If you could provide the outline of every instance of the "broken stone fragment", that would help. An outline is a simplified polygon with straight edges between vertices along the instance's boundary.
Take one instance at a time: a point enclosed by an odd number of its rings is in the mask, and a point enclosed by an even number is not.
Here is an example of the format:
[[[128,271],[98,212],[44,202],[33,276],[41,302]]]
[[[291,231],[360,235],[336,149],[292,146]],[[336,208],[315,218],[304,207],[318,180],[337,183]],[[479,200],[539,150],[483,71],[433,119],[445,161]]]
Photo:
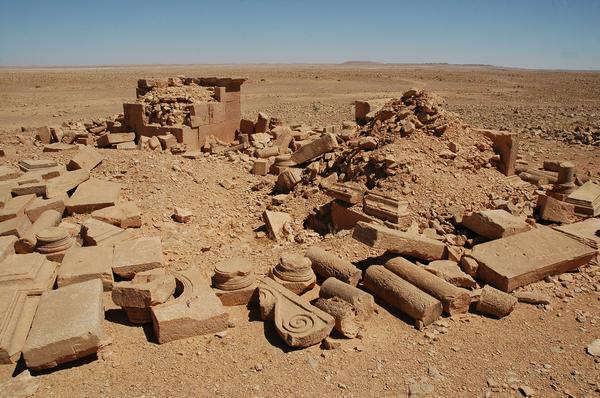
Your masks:
[[[511,214],[504,210],[498,209],[494,210],[488,210],[472,213],[463,217],[462,224],[474,232],[489,239],[496,239],[512,235],[530,230],[531,226],[524,220]]]
[[[193,213],[189,210],[184,208],[178,207],[174,207],[173,219],[176,221],[180,223],[186,223],[190,222],[193,216]]]
[[[34,194],[24,195],[15,197],[11,199],[5,204],[3,208],[0,208],[0,222],[4,221],[24,215],[25,210],[29,205],[37,196]]]
[[[514,295],[520,303],[521,302],[536,305],[545,305],[550,304],[550,297],[547,295],[539,292],[527,291],[520,291],[514,293]]]
[[[487,284],[481,291],[481,294],[479,300],[476,305],[476,311],[499,318],[506,316],[512,312],[517,302],[517,298],[511,295],[494,288]]]
[[[358,318],[362,320],[368,320],[372,315],[375,307],[374,300],[372,295],[344,282],[339,280],[334,277],[328,277],[322,284],[319,291],[319,297],[326,299],[336,297],[341,299],[351,304],[355,308]]]
[[[228,328],[229,315],[221,302],[207,283],[202,272],[198,270],[190,270],[173,273],[177,283],[177,297],[169,300],[165,303],[150,307],[154,329],[159,345],[175,340],[196,336],[224,331]]]
[[[86,246],[99,246],[101,245],[112,246],[116,243],[122,242],[133,238],[133,235],[129,231],[99,220],[90,217],[89,219],[85,220],[81,226],[81,236],[83,239]]]
[[[286,170],[279,174],[276,185],[279,192],[287,193],[291,191],[294,187],[302,181],[302,170],[298,168],[290,168]]]
[[[148,308],[154,305],[161,304],[167,301],[175,291],[176,285],[174,276],[164,268],[157,268],[151,270],[137,273],[131,281],[117,282],[113,285],[112,295],[112,299],[115,304],[125,308]]]
[[[263,219],[269,233],[269,237],[274,240],[278,241],[284,237],[284,233],[291,222],[291,217],[288,213],[266,210],[265,210],[263,214]]]
[[[23,356],[28,367],[37,370],[52,368],[62,363],[72,361],[96,353],[100,347],[105,336],[102,325],[104,318],[103,293],[101,280],[95,279],[46,292],[42,296],[23,350]]]
[[[304,163],[332,150],[338,146],[335,135],[328,133],[306,145],[303,146],[292,154],[288,162],[284,162],[286,166],[290,166],[299,165]]]
[[[14,245],[17,240],[17,237],[12,235],[8,235],[10,236],[0,236],[0,262],[6,258],[8,256],[15,253]]]
[[[164,259],[161,240],[161,237],[144,237],[117,243],[114,246],[114,253],[112,269],[114,273],[124,278],[133,278],[136,273],[151,270],[151,269],[164,267]]]
[[[259,111],[257,120],[254,127],[254,133],[265,133],[268,131],[269,123],[269,116],[264,113]]]
[[[447,253],[447,249],[444,243],[437,240],[431,239],[420,235],[412,234],[392,229],[377,224],[358,221],[354,229],[353,238],[375,249],[380,249],[403,255],[407,255],[425,260],[436,260],[445,258]]]
[[[137,205],[133,202],[128,201],[119,203],[113,206],[106,207],[98,210],[94,210],[91,214],[92,217],[96,219],[116,226],[122,228],[137,228],[141,227],[141,212]]]
[[[463,272],[455,261],[448,260],[438,260],[430,262],[425,268],[429,272],[457,287],[470,289],[474,289],[477,285],[474,279],[469,275]]]
[[[25,210],[25,213],[28,217],[33,224],[45,211],[50,210],[54,210],[63,215],[65,208],[65,203],[68,198],[66,194],[63,197],[59,196],[49,199],[45,199],[37,197],[29,204]]]
[[[337,297],[327,299],[319,298],[314,302],[314,306],[322,310],[332,316],[335,320],[334,330],[336,330],[345,337],[350,338],[355,338],[359,333],[363,327],[360,321],[358,320],[356,312],[353,306],[349,303]]]
[[[262,278],[259,282],[259,300],[262,320],[273,320],[277,333],[290,347],[306,347],[317,344],[329,335],[335,324],[335,319],[330,315],[312,305],[305,299],[290,291],[270,278]]]

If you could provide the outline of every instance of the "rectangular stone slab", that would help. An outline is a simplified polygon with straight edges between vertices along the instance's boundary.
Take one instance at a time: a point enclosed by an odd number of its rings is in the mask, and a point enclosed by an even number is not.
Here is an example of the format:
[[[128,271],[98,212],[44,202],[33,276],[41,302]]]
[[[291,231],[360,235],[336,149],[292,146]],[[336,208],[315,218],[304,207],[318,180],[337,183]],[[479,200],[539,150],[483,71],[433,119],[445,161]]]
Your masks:
[[[83,169],[89,171],[97,166],[104,160],[104,156],[98,151],[89,148],[85,148],[80,150],[76,155],[74,155],[67,165],[67,170],[71,171],[74,170]]]
[[[0,236],[0,262],[6,258],[8,256],[12,254],[15,254],[15,250],[14,245],[17,240],[17,237],[13,235],[8,235],[10,236]]]
[[[84,240],[85,246],[112,246],[117,243],[127,240],[132,239],[133,235],[128,231],[107,223],[93,218],[89,218],[82,224],[81,235]]]
[[[509,292],[517,288],[540,280],[549,275],[558,274],[575,269],[591,260],[596,254],[595,250],[560,232],[548,227],[538,227],[537,229],[477,245],[473,249],[471,255],[479,264],[478,271],[478,277],[498,289]]]
[[[34,317],[39,301],[39,297],[28,296],[25,292],[12,289],[0,289],[0,364],[15,363],[19,359]]]
[[[115,274],[125,278],[132,278],[136,273],[164,266],[164,259],[161,240],[160,237],[144,237],[117,243],[114,247],[114,253],[112,269]]]
[[[0,181],[4,181],[14,179],[18,177],[22,174],[22,172],[12,167],[3,165],[1,166],[0,167]]]
[[[447,253],[447,249],[444,243],[436,240],[419,235],[404,232],[385,227],[377,224],[358,221],[354,229],[353,238],[373,248],[410,256],[425,260],[434,260],[443,259]]]
[[[92,178],[79,185],[74,193],[66,203],[66,207],[69,214],[77,213],[80,214],[87,213],[110,206],[114,206],[118,201],[121,188],[121,184]]]
[[[94,279],[101,279],[105,291],[110,291],[114,281],[112,270],[113,254],[113,248],[109,246],[89,246],[87,247],[73,247],[67,250],[64,257],[59,270],[57,279],[57,283],[59,287]]]
[[[36,195],[34,194],[29,194],[15,197],[8,201],[2,209],[0,209],[0,222],[8,220],[24,214],[26,207],[35,199]]]
[[[13,235],[17,237],[21,237],[22,235],[32,224],[29,219],[26,215],[21,215],[14,218],[9,219],[5,221],[0,222],[0,236],[6,236]]]
[[[0,263],[0,289],[9,288],[26,292],[29,295],[39,295],[53,287],[56,278],[58,265],[59,264],[48,260],[45,256],[38,253],[31,253],[29,254],[16,254],[8,256],[5,260]]]
[[[75,188],[80,184],[85,181],[89,179],[89,171],[82,169],[78,170],[67,172],[59,176],[48,181],[47,187],[46,198],[52,198],[57,196],[61,196]]]
[[[553,228],[564,233],[596,249],[600,249],[600,219],[596,218],[590,218],[580,222],[566,225],[556,226]]]
[[[36,221],[43,212],[47,210],[55,210],[62,214],[65,209],[65,203],[68,198],[66,192],[63,196],[59,196],[49,199],[45,199],[37,197],[29,204],[25,210],[25,213],[32,223]]]
[[[104,319],[103,290],[101,281],[97,279],[63,287],[57,290],[49,291],[42,295],[31,329],[23,350],[23,356],[28,367],[36,370],[52,368],[62,363],[72,361],[96,353],[104,336],[102,325]]]

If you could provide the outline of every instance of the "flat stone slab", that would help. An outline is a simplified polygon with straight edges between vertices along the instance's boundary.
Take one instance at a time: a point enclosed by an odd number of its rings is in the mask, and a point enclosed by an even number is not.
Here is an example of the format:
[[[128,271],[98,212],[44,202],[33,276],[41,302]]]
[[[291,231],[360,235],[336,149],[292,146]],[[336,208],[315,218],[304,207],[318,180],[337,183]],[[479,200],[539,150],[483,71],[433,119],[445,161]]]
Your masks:
[[[568,225],[556,226],[555,229],[568,235],[596,249],[600,249],[600,219],[596,218],[591,218],[586,220]]]
[[[12,235],[20,238],[28,229],[32,224],[29,219],[26,215],[21,215],[14,218],[9,219],[5,221],[0,222],[0,236],[7,236]]]
[[[90,171],[100,164],[104,160],[104,156],[97,151],[90,148],[84,147],[71,159],[67,165],[67,170],[71,171],[74,170],[82,169]]]
[[[47,210],[55,210],[61,214],[63,214],[65,209],[65,203],[68,198],[66,193],[62,196],[57,196],[53,198],[49,199],[44,199],[40,197],[36,197],[27,207],[25,210],[25,213],[32,223],[36,221],[43,212]]]
[[[122,242],[133,238],[133,235],[128,231],[107,223],[93,218],[89,218],[82,224],[81,231],[81,235],[86,246],[112,246],[116,243]]]
[[[57,282],[59,287],[94,279],[99,279],[102,281],[104,290],[107,291],[111,290],[114,280],[112,271],[113,255],[113,248],[109,246],[89,246],[85,247],[73,247],[67,250],[64,257],[58,273]]]
[[[229,315],[225,308],[206,281],[201,271],[197,270],[189,270],[173,273],[177,281],[179,296],[162,304],[151,307],[154,330],[158,341],[161,344],[180,339],[222,331],[227,329],[228,325]]]
[[[560,232],[548,227],[540,227],[536,229],[474,246],[471,255],[479,264],[478,271],[478,277],[493,286],[505,292],[509,292],[517,288],[540,280],[549,275],[558,274],[575,269],[591,260],[596,254],[596,250]]]
[[[61,142],[57,142],[57,143],[48,144],[43,147],[43,152],[59,152],[74,151],[79,150],[79,146],[72,144],[66,144]]]
[[[104,319],[103,290],[101,281],[97,279],[63,287],[57,290],[49,291],[42,295],[31,329],[23,350],[23,356],[28,367],[36,370],[52,368],[62,363],[72,361],[96,353],[100,347],[104,334],[102,323]]]
[[[31,253],[29,254],[16,254],[8,256],[0,265],[0,289],[7,288],[23,291],[30,295],[40,295],[47,290],[53,287],[57,274],[58,263],[50,261],[43,255],[38,253]]]
[[[12,167],[3,165],[1,166],[0,167],[0,181],[4,181],[13,179],[17,178],[23,174],[22,172]]]
[[[13,235],[8,235],[10,236],[0,236],[0,261],[4,260],[6,257],[12,254],[15,254],[15,250],[14,245],[17,240],[17,237]]]
[[[66,207],[69,214],[77,213],[80,214],[87,213],[110,206],[114,206],[118,201],[121,188],[121,184],[108,181],[100,180],[91,177],[90,179],[80,184],[74,193],[66,203]]]
[[[50,168],[58,166],[58,164],[55,160],[49,159],[23,159],[18,162],[19,167],[22,171],[26,172],[34,170]]]
[[[358,221],[354,229],[353,238],[373,248],[410,256],[429,261],[443,259],[447,253],[447,249],[444,243],[421,235],[413,234],[400,231],[385,227],[377,224]]]
[[[57,196],[61,196],[77,187],[77,186],[90,178],[89,171],[81,169],[81,170],[70,171],[48,181],[47,187],[46,198],[52,198]]]
[[[25,210],[30,203],[36,198],[36,194],[29,194],[15,197],[8,201],[3,208],[0,209],[0,222],[8,220],[24,214]]]
[[[39,302],[39,297],[29,296],[24,292],[12,289],[0,289],[0,364],[15,363],[20,357],[21,351],[25,342]]]
[[[506,211],[501,209],[488,210],[477,212],[464,216],[462,222],[463,225],[474,232],[489,239],[496,239],[512,235],[530,230],[531,226],[522,219],[513,215]]]
[[[594,183],[590,181],[588,181],[572,193],[566,198],[566,202],[573,204],[577,213],[594,217],[600,214],[600,185]]]
[[[141,212],[137,205],[133,202],[120,202],[113,206],[106,207],[92,212],[91,215],[94,218],[119,227],[122,228],[137,228],[141,227]]]
[[[160,237],[143,237],[123,242],[116,243],[114,247],[114,253],[112,269],[114,273],[124,278],[133,278],[136,273],[150,270],[155,268],[164,267],[164,259],[161,240]]]

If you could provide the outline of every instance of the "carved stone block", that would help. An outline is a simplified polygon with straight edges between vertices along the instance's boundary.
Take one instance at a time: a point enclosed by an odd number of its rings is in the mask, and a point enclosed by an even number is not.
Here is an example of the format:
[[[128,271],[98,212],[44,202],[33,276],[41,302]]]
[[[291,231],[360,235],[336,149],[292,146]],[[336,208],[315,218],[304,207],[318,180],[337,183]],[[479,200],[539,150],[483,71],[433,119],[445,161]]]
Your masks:
[[[270,278],[264,278],[259,281],[259,298],[262,320],[273,320],[278,334],[291,347],[306,347],[317,344],[331,333],[335,323],[335,318],[310,304],[307,300],[296,295]]]

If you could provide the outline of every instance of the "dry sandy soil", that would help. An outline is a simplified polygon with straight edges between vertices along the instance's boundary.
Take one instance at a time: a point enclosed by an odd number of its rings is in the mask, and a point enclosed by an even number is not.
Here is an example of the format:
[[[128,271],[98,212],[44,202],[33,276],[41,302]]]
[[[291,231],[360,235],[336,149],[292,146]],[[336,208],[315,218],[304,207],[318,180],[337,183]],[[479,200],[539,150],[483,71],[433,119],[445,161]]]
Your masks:
[[[99,356],[36,375],[41,385],[35,396],[81,397],[222,396],[285,397],[293,396],[400,397],[423,390],[426,396],[521,396],[519,388],[528,387],[538,396],[594,397],[600,395],[600,362],[584,352],[587,344],[600,336],[600,267],[587,266],[570,280],[539,282],[534,288],[552,295],[552,304],[542,307],[520,304],[510,316],[497,320],[472,314],[449,318],[420,332],[394,310],[382,304],[362,340],[341,340],[341,349],[325,351],[318,346],[292,351],[281,342],[271,326],[260,321],[256,310],[231,308],[232,327],[224,337],[210,335],[157,345],[151,327],[132,326],[106,294],[106,329],[114,341]],[[250,78],[243,86],[242,110],[245,117],[255,118],[259,110],[289,122],[299,122],[315,126],[337,124],[353,118],[351,103],[356,99],[393,97],[412,87],[431,89],[446,99],[448,107],[473,127],[500,128],[523,131],[533,128],[572,129],[576,126],[600,128],[600,73],[551,72],[431,66],[193,66],[65,69],[0,69],[0,143],[8,152],[3,164],[25,157],[42,157],[41,149],[30,138],[18,139],[14,132],[18,127],[56,124],[69,119],[92,119],[122,112],[121,103],[134,99],[136,82],[139,77],[196,76],[241,76]],[[236,254],[250,257],[260,272],[266,272],[283,252],[301,252],[316,242],[355,262],[382,255],[352,240],[348,234],[307,237],[306,242],[276,244],[266,238],[257,238],[255,230],[261,226],[260,213],[272,203],[267,188],[253,192],[250,188],[267,177],[251,176],[245,163],[216,157],[192,160],[161,153],[105,150],[106,160],[92,174],[124,183],[124,197],[135,201],[143,211],[142,235],[161,235],[170,268],[201,267],[208,277],[215,262]],[[600,177],[600,147],[567,144],[523,134],[523,158],[535,162],[554,157],[573,159],[580,172]],[[282,206],[300,222],[313,207],[329,200],[319,193],[308,200],[297,196]],[[191,224],[177,224],[170,219],[174,205],[192,209],[196,216]],[[42,154],[65,161],[67,154]]]

